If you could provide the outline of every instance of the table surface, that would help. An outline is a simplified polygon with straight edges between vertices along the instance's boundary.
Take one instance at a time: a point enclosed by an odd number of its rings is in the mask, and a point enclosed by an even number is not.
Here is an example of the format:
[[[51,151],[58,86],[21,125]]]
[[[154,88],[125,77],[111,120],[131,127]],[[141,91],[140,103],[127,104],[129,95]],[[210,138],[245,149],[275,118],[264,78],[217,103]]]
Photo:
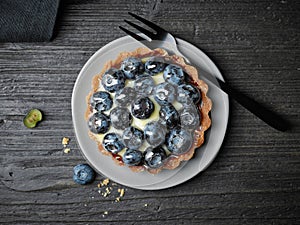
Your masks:
[[[299,152],[300,142],[299,116],[300,112],[299,17],[300,2],[296,0],[260,1],[182,1],[178,0],[142,1],[137,3],[133,0],[121,1],[112,0],[98,1],[73,0],[63,1],[55,38],[51,42],[37,43],[0,43],[0,179],[0,221],[16,224],[220,224],[299,224],[300,182]],[[158,191],[141,191],[110,182],[107,186],[112,188],[111,194],[104,198],[105,187],[97,186],[105,178],[99,175],[94,183],[84,186],[75,184],[72,179],[72,169],[76,164],[85,162],[78,147],[72,125],[71,102],[73,86],[81,68],[94,52],[108,43],[125,35],[117,26],[124,25],[123,19],[129,19],[128,11],[135,12],[159,24],[176,35],[199,47],[215,62],[229,84],[281,115],[294,126],[287,132],[279,132],[268,126],[233,100],[230,103],[230,118],[224,142],[218,155],[214,161],[206,170],[190,180],[178,186]],[[44,119],[35,129],[28,129],[23,126],[22,120],[27,111],[32,108],[38,108],[43,111]],[[70,154],[63,153],[62,137],[69,137]],[[120,202],[114,202],[119,195],[118,188],[126,191]]]

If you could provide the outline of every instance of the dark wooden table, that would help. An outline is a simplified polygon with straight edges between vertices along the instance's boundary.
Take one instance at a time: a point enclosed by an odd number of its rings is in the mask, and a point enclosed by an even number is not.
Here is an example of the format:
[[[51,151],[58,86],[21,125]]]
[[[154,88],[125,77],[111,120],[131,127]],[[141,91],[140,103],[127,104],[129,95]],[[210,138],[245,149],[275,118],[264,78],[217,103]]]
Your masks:
[[[299,224],[300,188],[300,128],[300,67],[299,42],[300,28],[299,13],[300,5],[298,0],[256,1],[142,1],[138,2],[133,0],[121,1],[110,0],[102,1],[69,0],[62,3],[62,11],[57,28],[57,34],[52,42],[40,43],[0,43],[0,178],[0,222],[12,224]],[[230,84],[284,117],[294,125],[288,132],[279,132],[269,127],[234,101],[230,101],[230,118],[226,137],[217,158],[209,168],[189,181],[176,187],[158,191],[144,191],[128,188],[111,182],[108,186],[113,188],[112,193],[105,198],[99,191],[105,192],[104,188],[97,185],[105,178],[98,175],[94,183],[84,186],[75,184],[72,180],[72,169],[76,164],[85,162],[77,145],[72,125],[71,110],[71,100],[73,85],[82,66],[96,50],[124,34],[118,27],[128,15],[128,11],[135,12],[159,24],[178,36],[198,46],[212,58]],[[35,129],[28,129],[23,126],[22,120],[27,111],[32,108],[40,108],[44,114],[44,120]],[[69,137],[70,153],[63,153],[62,137]],[[125,194],[119,203],[114,201],[119,196],[118,189],[125,188]]]

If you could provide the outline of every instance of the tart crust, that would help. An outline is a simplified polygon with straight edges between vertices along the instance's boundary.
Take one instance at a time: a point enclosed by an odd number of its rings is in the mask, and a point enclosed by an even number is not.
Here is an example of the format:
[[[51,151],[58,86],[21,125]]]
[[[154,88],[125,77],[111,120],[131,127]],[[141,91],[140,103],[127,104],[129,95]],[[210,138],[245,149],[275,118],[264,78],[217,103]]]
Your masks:
[[[163,57],[166,61],[171,62],[178,65],[182,67],[185,72],[189,75],[193,84],[201,91],[202,103],[197,106],[201,115],[201,121],[200,125],[194,132],[194,141],[190,149],[185,153],[178,156],[170,155],[167,160],[162,167],[155,169],[147,168],[144,166],[129,166],[130,169],[135,172],[140,172],[146,170],[153,174],[157,174],[163,169],[174,169],[179,166],[182,161],[186,161],[190,160],[193,156],[197,148],[199,148],[204,142],[204,134],[207,129],[211,126],[211,120],[209,114],[211,110],[212,106],[212,101],[207,95],[208,89],[208,85],[204,81],[199,79],[198,72],[196,68],[190,65],[186,64],[183,58],[179,56],[175,55],[168,55],[167,51],[163,49],[159,48],[152,50],[142,47],[130,52],[121,52],[115,60],[111,60],[106,62],[101,72],[93,77],[92,84],[92,88],[90,92],[86,98],[87,105],[87,109],[85,115],[86,121],[93,112],[93,110],[89,104],[90,99],[93,93],[97,91],[101,80],[104,73],[109,69],[113,67],[116,68],[120,68],[122,61],[129,57],[146,58],[144,57],[158,56]],[[120,158],[113,154],[105,150],[102,144],[98,140],[95,135],[90,130],[89,132],[90,138],[97,142],[99,151],[103,154],[111,157],[117,164],[121,166],[125,165]]]

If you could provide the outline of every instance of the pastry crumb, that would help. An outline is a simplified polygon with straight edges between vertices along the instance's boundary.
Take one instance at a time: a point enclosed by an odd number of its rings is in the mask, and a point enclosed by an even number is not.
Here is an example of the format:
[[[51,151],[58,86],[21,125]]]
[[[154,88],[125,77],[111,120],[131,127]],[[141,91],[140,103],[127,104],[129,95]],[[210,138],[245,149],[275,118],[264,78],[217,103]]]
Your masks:
[[[147,202],[145,205],[144,203],[144,207],[147,207],[148,206]]]
[[[107,186],[109,184],[110,180],[107,178],[103,180],[102,183],[103,185]]]
[[[65,148],[64,151],[65,155],[66,154],[70,153],[71,149],[69,148]]]
[[[62,146],[63,144],[65,148],[67,144],[68,145],[70,139],[67,137],[63,137],[62,142]]]

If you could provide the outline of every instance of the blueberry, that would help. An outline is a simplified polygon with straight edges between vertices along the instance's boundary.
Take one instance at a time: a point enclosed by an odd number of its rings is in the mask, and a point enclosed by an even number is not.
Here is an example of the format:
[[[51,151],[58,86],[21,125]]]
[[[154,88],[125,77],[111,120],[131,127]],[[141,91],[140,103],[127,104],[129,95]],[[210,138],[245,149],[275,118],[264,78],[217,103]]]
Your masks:
[[[100,91],[99,92],[95,92],[91,97],[90,101],[90,105],[95,109],[99,111],[106,111],[110,109],[112,107],[113,103],[112,99],[109,93],[108,92]]]
[[[167,66],[164,71],[163,76],[166,81],[174,85],[179,85],[183,83],[185,79],[185,76],[183,71],[181,67],[177,65],[171,64]]]
[[[106,90],[113,93],[125,87],[125,82],[126,78],[123,72],[123,71],[115,69],[116,68],[112,68],[108,70],[107,70],[103,76],[101,82],[102,84],[105,89]]]
[[[117,129],[124,129],[129,126],[130,126],[131,123],[133,118],[128,109],[124,107],[117,107],[113,109],[112,109],[110,113],[110,117],[113,128],[114,127]]]
[[[126,150],[123,156],[123,162],[128,165],[131,166],[136,166],[140,164],[141,164],[141,162],[143,158],[143,153],[141,151],[133,149],[126,149]]]
[[[174,128],[175,127],[180,124],[180,119],[179,114],[172,104],[167,104],[169,105],[165,105],[161,106],[159,113],[160,118],[166,125],[168,129]]]
[[[115,96],[115,101],[117,105],[122,106],[126,106],[130,105],[133,100],[135,99],[136,93],[134,89],[130,87],[124,87],[124,88],[118,91]]]
[[[175,87],[171,84],[167,82],[165,82],[157,85],[154,90],[154,98],[157,102],[157,103],[161,105],[165,105],[171,103],[175,100],[176,92],[176,91]]]
[[[166,141],[166,145],[169,151],[173,153],[171,154],[178,155],[183,154],[187,152],[191,147],[193,142],[193,138],[191,134],[187,131],[183,129],[179,129],[178,128],[171,130],[167,136]]]
[[[147,97],[142,97],[137,99],[132,103],[131,107],[131,111],[133,116],[139,119],[145,119],[149,118],[154,110],[155,107],[153,102]]]
[[[190,84],[183,84],[179,86],[177,90],[178,94],[177,97],[177,101],[181,103],[188,103],[188,104],[192,102],[195,104],[197,104],[200,102],[201,98],[201,94],[199,90],[199,89],[194,86]]]
[[[109,133],[105,135],[102,143],[104,148],[108,151],[114,154],[115,154],[121,151],[125,146],[121,138],[118,134],[114,133]]]
[[[196,107],[197,106],[191,105],[189,106],[183,107],[179,112],[181,124],[181,128],[182,127],[189,130],[191,129],[193,130],[198,127],[199,127],[200,123],[200,116],[199,112]]]
[[[166,65],[163,59],[159,57],[150,57],[145,64],[145,70],[148,74],[152,75],[152,76],[157,74],[163,71],[164,70]]]
[[[153,148],[150,147],[145,150],[144,155],[144,159],[145,165],[149,167],[150,168],[157,168],[163,165],[164,163],[164,161],[167,157],[165,150],[160,146]]]
[[[95,176],[95,173],[93,169],[87,164],[77,164],[73,169],[73,179],[76,183],[84,185],[85,184],[90,183],[94,180]]]
[[[111,121],[110,121],[109,117],[104,114],[103,114],[100,112],[96,112],[89,118],[88,122],[88,126],[91,132],[95,133],[96,134],[103,134],[107,132],[110,126]]]
[[[132,57],[130,57],[126,59],[121,63],[121,69],[124,73],[127,78],[130,79],[134,79],[138,76],[142,74],[143,74],[144,70],[144,66],[140,59]]]
[[[134,127],[130,126],[125,129],[122,136],[124,142],[127,147],[133,149],[138,149],[142,144],[144,140],[144,135],[143,131],[140,130]]]
[[[134,88],[137,93],[141,95],[145,95],[146,96],[151,94],[153,89],[155,85],[153,78],[149,76],[143,76],[139,78],[134,82]]]
[[[147,142],[154,147],[155,147],[162,144],[165,140],[165,138],[167,131],[166,127],[162,124],[156,121],[153,121],[145,125],[144,134]]]

